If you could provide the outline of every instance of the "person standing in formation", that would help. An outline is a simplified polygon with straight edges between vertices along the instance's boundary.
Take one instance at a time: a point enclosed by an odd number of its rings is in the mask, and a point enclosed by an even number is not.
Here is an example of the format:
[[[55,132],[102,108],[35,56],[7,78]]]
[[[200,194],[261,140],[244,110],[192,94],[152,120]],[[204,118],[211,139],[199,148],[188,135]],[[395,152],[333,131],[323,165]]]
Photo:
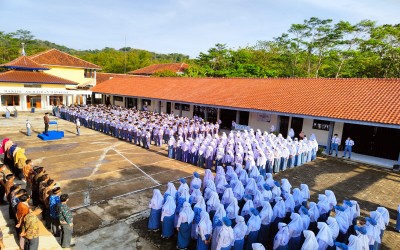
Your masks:
[[[346,157],[347,152],[349,152],[348,160],[349,159],[351,158],[352,148],[354,146],[354,142],[349,136],[345,142],[345,146],[344,155],[341,157]]]
[[[338,155],[338,148],[340,144],[341,140],[338,136],[338,134],[334,134],[334,137],[332,137],[331,142],[331,147],[329,155],[330,154],[331,156],[334,150],[336,154],[336,158]]]
[[[27,136],[31,136],[31,125],[29,120],[27,118],[26,122]]]
[[[79,137],[80,133],[80,124],[81,126],[79,119],[76,120],[76,126],[77,134]]]

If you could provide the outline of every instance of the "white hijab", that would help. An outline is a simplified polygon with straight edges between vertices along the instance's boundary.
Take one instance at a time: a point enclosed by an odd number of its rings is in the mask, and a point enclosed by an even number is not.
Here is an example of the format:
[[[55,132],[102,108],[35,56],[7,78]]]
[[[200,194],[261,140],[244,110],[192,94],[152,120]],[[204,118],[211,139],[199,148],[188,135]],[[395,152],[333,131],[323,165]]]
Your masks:
[[[354,235],[350,235],[349,238],[348,250],[358,250],[362,249],[362,245],[359,238],[358,237]]]
[[[234,196],[239,200],[243,199],[244,194],[245,190],[243,185],[242,182],[238,181],[235,185],[233,189]]]
[[[236,224],[233,230],[234,230],[235,240],[240,240],[244,239],[245,236],[247,231],[247,226],[245,222],[245,220],[242,216],[238,216],[236,219]]]
[[[334,239],[335,241],[338,236],[339,232],[339,226],[336,220],[336,218],[332,217],[328,217],[327,222],[328,225],[331,231],[333,241]]]
[[[281,246],[283,246],[287,245],[290,239],[289,231],[287,225],[284,223],[278,223],[278,228],[279,230],[274,239],[273,249],[275,250]]]
[[[314,232],[313,232],[309,230],[304,230],[303,232],[305,239],[305,240],[301,248],[301,250],[318,250],[319,245],[315,236]]]
[[[256,179],[250,178],[249,177],[248,182],[245,188],[245,194],[255,195],[254,194],[255,190],[257,190],[257,188],[255,180]]]
[[[384,207],[378,207],[376,211],[380,213],[382,216],[384,222],[386,226],[389,224],[390,219],[388,210]]]
[[[177,192],[176,188],[172,182],[168,182],[167,186],[167,190],[166,190],[165,194],[169,194],[171,196],[175,199],[176,194]]]
[[[232,199],[236,198],[235,197],[233,192],[232,189],[233,188],[228,187],[230,188],[226,188],[221,199],[221,203],[224,205],[227,205],[231,203]]]
[[[273,217],[273,211],[271,206],[269,202],[263,202],[263,209],[261,210],[259,215],[261,219],[261,223],[264,225],[268,225],[268,224],[272,223]]]
[[[186,201],[183,205],[182,212],[181,210],[180,214],[182,213],[186,215],[188,224],[192,223],[194,218],[194,213],[192,209],[191,208],[190,204],[187,202]]]
[[[300,185],[301,193],[302,191],[304,201],[308,201],[310,198],[310,193],[309,188],[307,184],[302,184]]]
[[[323,214],[329,212],[330,208],[330,206],[327,196],[323,194],[319,194],[318,197],[319,203],[318,201],[318,206],[320,214]]]
[[[159,189],[154,189],[153,192],[153,196],[150,202],[149,207],[157,210],[162,208],[163,202],[163,197]]]
[[[220,204],[220,202],[218,194],[214,191],[213,190],[210,194],[210,197],[208,201],[207,200],[208,210],[206,211],[210,212],[212,210],[216,210]]]
[[[287,193],[291,193],[291,187],[292,187],[289,181],[287,180],[289,179],[283,178],[285,179],[281,179],[281,183],[282,183],[281,187],[284,192]]]
[[[247,234],[248,234],[253,231],[259,231],[261,226],[261,217],[260,219],[259,215],[254,215],[256,214],[251,213],[251,216],[249,220],[248,221],[247,225],[248,229],[247,230]]]
[[[335,206],[337,205],[337,203],[336,197],[333,191],[329,190],[325,190],[325,195],[327,196],[328,202],[330,206],[330,209],[334,208],[332,207]]]
[[[271,173],[267,173],[266,176],[266,181],[265,181],[267,185],[271,187],[271,189],[274,185],[274,181],[273,177]]]
[[[198,207],[199,208],[203,211],[206,211],[206,205],[203,197],[202,196],[198,196],[196,201],[197,201],[194,207]]]
[[[252,243],[252,250],[265,250],[265,248],[262,244],[258,243]]]
[[[277,218],[284,218],[286,215],[285,204],[281,197],[276,197],[275,199],[276,203],[274,207],[273,208],[273,220],[275,220]]]
[[[320,215],[319,212],[318,208],[315,202],[310,202],[309,207],[309,211],[308,211],[310,218],[311,222],[317,222],[318,219]]]
[[[241,216],[249,215],[250,213],[250,209],[255,207],[254,206],[254,205],[252,200],[247,200],[243,207],[241,212]]]
[[[207,187],[206,186],[206,182],[209,180],[212,180],[210,181],[214,182],[214,177],[210,169],[206,169],[205,172],[205,174],[203,180],[203,188]]]
[[[293,197],[290,193],[286,193],[285,196],[285,204],[286,212],[294,212],[295,204]]]
[[[227,206],[226,211],[227,217],[230,219],[236,219],[237,215],[238,216],[240,208],[239,208],[237,199],[235,198],[234,197],[231,201],[231,203]]]
[[[288,225],[289,230],[291,238],[292,237],[296,237],[300,236],[302,231],[303,231],[303,222],[299,214],[295,213],[292,213],[290,217],[291,218],[291,222]]]
[[[203,211],[200,214],[200,221],[197,227],[196,228],[196,233],[199,234],[200,234],[200,228],[204,233],[204,235],[211,235],[212,231],[212,223],[210,220],[209,215],[207,212]]]
[[[293,191],[293,199],[295,203],[296,206],[302,205],[303,199],[303,195],[299,188],[294,188]]]
[[[330,246],[334,246],[332,245],[334,244],[332,234],[328,226],[325,222],[318,222],[318,227],[319,231],[316,237],[318,242],[318,240],[319,240],[323,241]]]
[[[176,205],[173,197],[168,195],[166,201],[162,207],[162,212],[161,221],[163,221],[163,219],[165,216],[169,216],[174,215],[176,207]]]

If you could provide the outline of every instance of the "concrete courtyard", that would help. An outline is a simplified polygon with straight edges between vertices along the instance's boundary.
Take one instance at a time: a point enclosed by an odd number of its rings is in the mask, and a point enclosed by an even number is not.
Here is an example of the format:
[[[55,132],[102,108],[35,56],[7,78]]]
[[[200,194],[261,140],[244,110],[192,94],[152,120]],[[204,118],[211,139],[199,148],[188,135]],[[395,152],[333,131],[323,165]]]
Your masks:
[[[71,198],[69,204],[74,210],[74,230],[77,249],[99,249],[103,248],[124,249],[173,249],[176,241],[162,242],[158,234],[148,233],[145,227],[145,213],[153,188],[159,188],[164,192],[167,181],[176,181],[181,177],[190,177],[194,171],[203,173],[202,169],[166,157],[166,149],[153,146],[149,151],[127,142],[81,127],[81,136],[77,136],[74,124],[58,119],[58,129],[65,131],[65,138],[57,141],[43,141],[36,137],[44,129],[43,120],[44,112],[37,113],[19,112],[19,117],[8,119],[0,116],[0,138],[8,137],[21,147],[25,148],[27,157],[34,160],[34,165],[44,166],[48,174],[60,184],[63,193],[69,193]],[[400,202],[398,191],[400,180],[400,174],[389,170],[351,161],[324,157],[303,166],[274,175],[274,179],[288,178],[294,188],[303,183],[308,183],[312,196],[312,200],[316,201],[318,194],[327,189],[333,190],[340,204],[344,198],[358,200],[364,216],[381,205],[389,209],[391,221],[383,240],[383,246],[387,249],[400,249],[400,234],[393,231],[397,207]],[[25,119],[30,119],[34,131],[31,137],[25,135]],[[50,130],[57,129],[56,125],[51,125]],[[52,115],[49,120],[57,120]]]

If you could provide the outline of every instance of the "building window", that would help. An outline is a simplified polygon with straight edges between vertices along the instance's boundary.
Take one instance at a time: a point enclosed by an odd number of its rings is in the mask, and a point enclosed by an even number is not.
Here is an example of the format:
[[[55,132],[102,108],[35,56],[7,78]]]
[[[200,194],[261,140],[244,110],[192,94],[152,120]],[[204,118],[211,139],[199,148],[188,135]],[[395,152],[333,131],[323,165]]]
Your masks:
[[[50,104],[54,106],[61,105],[63,102],[63,96],[50,96],[49,98]]]
[[[151,106],[151,100],[149,99],[142,99],[142,105],[145,106],[146,105],[147,106]]]
[[[19,106],[20,99],[19,95],[3,95],[2,94],[1,99],[2,106]]]
[[[41,88],[42,87],[41,84],[31,84],[27,83],[29,84],[24,84],[24,87],[27,88]]]
[[[95,69],[85,69],[84,72],[84,77],[87,78],[94,78],[95,74]]]
[[[330,123],[329,121],[321,120],[314,119],[313,122],[313,127],[312,127],[313,129],[329,131],[329,127]]]
[[[124,102],[123,101],[123,97],[119,96],[115,96],[113,97],[114,101]]]
[[[183,111],[190,111],[190,105],[186,104],[182,104],[176,103],[175,104],[174,106],[175,110],[179,110],[180,109],[179,107],[181,104],[182,110]]]

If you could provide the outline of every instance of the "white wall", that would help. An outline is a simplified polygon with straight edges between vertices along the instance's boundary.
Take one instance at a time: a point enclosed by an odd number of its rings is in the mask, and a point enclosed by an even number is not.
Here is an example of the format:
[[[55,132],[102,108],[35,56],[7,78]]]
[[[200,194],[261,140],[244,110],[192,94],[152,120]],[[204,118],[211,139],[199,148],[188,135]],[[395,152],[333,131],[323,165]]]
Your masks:
[[[304,119],[303,122],[303,128],[302,130],[306,135],[308,139],[311,135],[311,134],[315,134],[318,144],[322,146],[326,146],[329,133],[329,131],[314,129],[312,128],[314,119]],[[334,131],[333,134],[338,134],[340,138],[341,137],[343,130],[344,123],[340,123],[336,122],[334,127]]]
[[[263,131],[267,131],[269,132],[272,125],[276,126],[275,127],[275,129],[279,129],[277,128],[278,120],[278,116],[276,115],[272,115],[271,113],[271,118],[270,122],[260,121],[258,119],[258,113],[253,112],[249,112],[249,122],[248,126],[249,126],[254,129],[254,130],[259,129],[263,132]]]

